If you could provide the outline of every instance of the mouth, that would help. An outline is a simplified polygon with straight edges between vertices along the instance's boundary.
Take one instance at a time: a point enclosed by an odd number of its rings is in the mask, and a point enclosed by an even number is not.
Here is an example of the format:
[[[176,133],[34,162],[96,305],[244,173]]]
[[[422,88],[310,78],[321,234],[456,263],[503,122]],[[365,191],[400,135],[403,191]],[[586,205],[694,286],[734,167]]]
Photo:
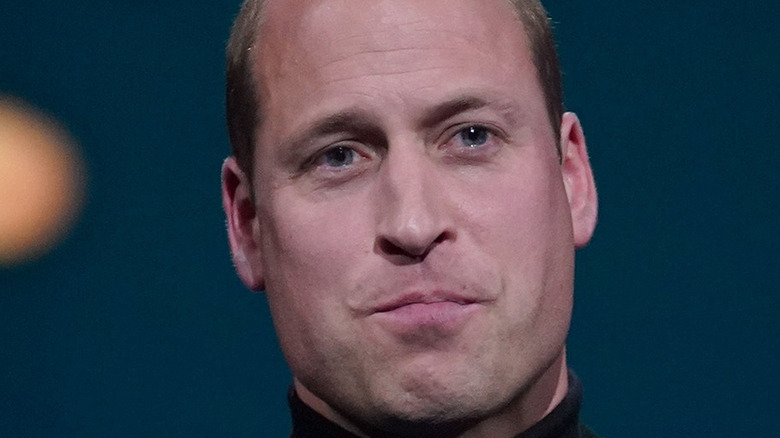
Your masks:
[[[453,294],[439,293],[435,293],[430,295],[420,294],[411,294],[405,295],[399,298],[380,305],[375,308],[372,313],[385,313],[397,311],[406,307],[423,307],[427,305],[438,306],[449,304],[461,306],[465,306],[479,302],[474,299],[462,297]]]
[[[449,337],[459,332],[473,315],[479,310],[481,302],[477,299],[444,292],[437,292],[430,294],[415,293],[405,295],[382,304],[373,309],[372,317],[390,332],[410,340],[415,339],[419,340],[421,336],[428,339],[433,338]]]

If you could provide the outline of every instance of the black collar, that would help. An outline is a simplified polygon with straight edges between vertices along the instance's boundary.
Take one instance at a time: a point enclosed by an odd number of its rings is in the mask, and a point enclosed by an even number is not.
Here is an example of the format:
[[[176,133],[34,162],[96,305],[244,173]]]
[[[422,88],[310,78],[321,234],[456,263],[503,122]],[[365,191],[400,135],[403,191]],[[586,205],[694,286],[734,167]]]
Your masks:
[[[576,376],[570,370],[568,391],[561,403],[539,422],[514,438],[579,438],[588,436],[589,431],[579,422],[579,414],[582,396],[582,387]],[[291,386],[288,398],[292,419],[293,428],[291,438],[358,438],[358,437],[325,418],[305,404],[297,395]]]

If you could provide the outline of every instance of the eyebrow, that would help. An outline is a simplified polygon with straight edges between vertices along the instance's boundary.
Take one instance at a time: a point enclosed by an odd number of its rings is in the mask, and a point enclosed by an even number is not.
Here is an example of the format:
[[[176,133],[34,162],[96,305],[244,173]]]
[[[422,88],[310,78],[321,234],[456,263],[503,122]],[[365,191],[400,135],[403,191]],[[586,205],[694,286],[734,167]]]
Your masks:
[[[435,126],[458,114],[468,111],[482,108],[489,105],[488,101],[478,97],[465,95],[453,98],[437,105],[427,112],[420,122],[420,126],[424,128],[430,128]]]
[[[384,144],[386,140],[386,135],[377,119],[368,112],[360,108],[352,107],[326,116],[314,122],[293,137],[282,143],[287,146],[286,150],[294,152],[288,159],[293,159],[295,154],[305,149],[306,144],[320,137],[331,135],[347,133],[364,139],[368,139],[377,144]],[[477,96],[464,94],[444,101],[427,110],[419,122],[419,127],[426,130],[433,128],[458,114],[483,108],[497,106],[500,112],[507,120],[514,119],[510,106],[482,98]]]
[[[293,166],[308,152],[308,145],[320,138],[326,136],[347,133],[362,138],[367,138],[374,141],[382,142],[383,136],[382,130],[370,114],[355,108],[350,108],[329,115],[315,121],[290,138],[282,141],[282,150],[286,151],[283,156],[283,162]]]
[[[299,144],[316,137],[347,132],[374,137],[383,135],[373,117],[359,109],[351,108],[329,115],[317,121],[291,140],[290,144]],[[460,113],[485,107],[490,105],[489,101],[475,96],[463,95],[448,100],[439,104],[428,110],[420,122],[420,126],[424,128],[433,127],[450,118]]]
[[[367,131],[376,131],[376,124],[365,112],[353,109],[349,109],[328,116],[320,120],[304,131],[304,137],[312,137],[338,133],[345,132],[352,132],[361,133]]]
[[[382,135],[381,130],[373,118],[365,112],[358,109],[347,109],[330,115],[318,120],[296,135],[286,143],[294,146],[304,144],[319,137],[348,132],[362,137],[365,136],[375,138]]]

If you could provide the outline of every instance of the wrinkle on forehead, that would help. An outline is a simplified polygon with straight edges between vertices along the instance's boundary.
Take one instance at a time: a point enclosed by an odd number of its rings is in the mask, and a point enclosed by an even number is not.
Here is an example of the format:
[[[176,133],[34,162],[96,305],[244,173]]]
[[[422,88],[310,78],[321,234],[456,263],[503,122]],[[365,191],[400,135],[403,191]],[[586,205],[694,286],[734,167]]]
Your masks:
[[[481,44],[489,51],[498,46],[516,45],[518,35],[522,32],[519,20],[505,1],[495,1],[492,8],[482,0],[459,0],[465,7],[452,7],[450,2],[381,0],[374,1],[354,0],[298,0],[288,2],[280,1],[270,2],[267,23],[261,43],[277,45],[275,52],[286,55],[275,58],[282,73],[291,73],[300,68],[321,68],[326,65],[347,60],[352,57],[383,53],[389,56],[424,56],[427,50],[456,50],[464,44]],[[519,32],[505,32],[506,27],[493,25],[510,19],[518,25],[510,26]],[[436,46],[434,42],[447,41],[446,47]],[[445,33],[445,38],[433,36],[437,33]],[[480,16],[473,20],[472,13]],[[458,33],[458,25],[464,31]]]
[[[265,127],[277,134],[295,129],[306,114],[325,111],[325,107],[360,102],[380,102],[382,98],[415,99],[429,103],[471,90],[479,91],[478,95],[504,93],[517,87],[538,86],[536,81],[526,83],[518,80],[527,71],[533,71],[532,77],[536,77],[526,34],[511,7],[504,0],[290,0],[275,0],[268,4],[267,19],[258,43],[261,47],[254,64],[263,112],[278,123]]]

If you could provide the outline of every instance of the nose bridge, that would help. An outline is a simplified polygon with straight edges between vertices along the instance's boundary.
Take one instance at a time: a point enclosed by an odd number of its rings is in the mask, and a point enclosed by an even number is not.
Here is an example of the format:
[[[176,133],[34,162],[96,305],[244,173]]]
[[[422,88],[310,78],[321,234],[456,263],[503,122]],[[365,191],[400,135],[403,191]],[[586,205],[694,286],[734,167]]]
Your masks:
[[[380,172],[378,204],[378,238],[390,243],[399,250],[414,256],[419,256],[425,253],[434,242],[438,241],[447,229],[442,193],[438,188],[440,182],[436,166],[423,146],[407,142],[407,143],[389,148]]]

